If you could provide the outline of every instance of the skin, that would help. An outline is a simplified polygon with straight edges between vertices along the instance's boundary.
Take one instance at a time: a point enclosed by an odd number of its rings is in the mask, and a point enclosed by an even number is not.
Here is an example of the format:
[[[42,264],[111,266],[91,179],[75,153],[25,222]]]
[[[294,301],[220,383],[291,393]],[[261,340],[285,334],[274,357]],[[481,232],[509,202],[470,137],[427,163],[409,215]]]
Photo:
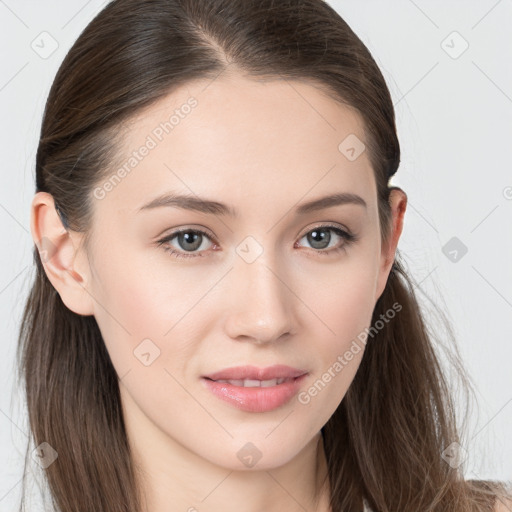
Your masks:
[[[261,413],[243,412],[213,395],[202,384],[199,376],[233,366],[249,364],[261,367],[281,363],[309,371],[300,391],[308,390],[370,324],[374,306],[384,289],[402,230],[407,198],[403,190],[393,189],[390,200],[393,217],[392,233],[388,246],[381,245],[375,180],[366,150],[352,162],[337,147],[349,133],[365,141],[361,117],[307,82],[277,80],[258,82],[236,75],[186,84],[141,113],[125,129],[119,162],[124,162],[173,111],[194,95],[199,104],[103,199],[95,199],[91,251],[87,255],[80,245],[84,234],[64,231],[50,194],[37,193],[31,205],[31,231],[35,242],[46,236],[55,246],[55,255],[45,263],[45,271],[67,307],[78,314],[95,316],[119,378],[129,440],[141,472],[148,512],[191,511],[329,510],[325,460],[320,430],[341,402],[355,375],[364,352],[364,348],[306,405],[294,398],[276,410]],[[165,191],[188,193],[226,203],[239,212],[237,218],[167,207],[137,212],[140,207]],[[195,258],[174,258],[156,242],[181,227],[208,230],[215,236],[204,238]],[[362,196],[368,208],[350,203],[298,216],[293,211],[297,204],[336,192],[350,192]],[[329,247],[316,245],[305,235],[328,222],[359,236],[351,245],[331,231]],[[161,352],[148,367],[134,356],[134,350],[147,337]],[[250,264],[235,251],[248,235],[257,241],[263,252]],[[255,466],[247,468],[236,455],[248,441],[262,454]],[[186,254],[186,247],[176,238],[167,245]],[[318,254],[345,245],[345,251]]]

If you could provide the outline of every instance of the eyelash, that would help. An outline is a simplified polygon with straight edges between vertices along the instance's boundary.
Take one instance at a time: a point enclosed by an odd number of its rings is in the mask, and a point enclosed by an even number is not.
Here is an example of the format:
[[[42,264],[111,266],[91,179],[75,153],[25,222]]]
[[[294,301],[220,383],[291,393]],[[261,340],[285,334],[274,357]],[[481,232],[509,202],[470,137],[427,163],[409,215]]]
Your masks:
[[[335,232],[339,236],[345,240],[342,246],[328,250],[317,250],[313,249],[313,251],[320,255],[325,256],[333,255],[345,250],[350,245],[358,241],[359,237],[343,230],[336,226],[327,224],[314,227],[309,231],[304,234],[301,238],[316,230],[330,230]],[[157,242],[157,245],[162,247],[164,251],[168,252],[172,256],[178,258],[186,258],[203,257],[203,254],[199,253],[192,253],[188,254],[171,248],[167,243],[172,240],[181,233],[198,233],[204,235],[211,240],[213,237],[209,233],[199,229],[184,228],[174,232]]]

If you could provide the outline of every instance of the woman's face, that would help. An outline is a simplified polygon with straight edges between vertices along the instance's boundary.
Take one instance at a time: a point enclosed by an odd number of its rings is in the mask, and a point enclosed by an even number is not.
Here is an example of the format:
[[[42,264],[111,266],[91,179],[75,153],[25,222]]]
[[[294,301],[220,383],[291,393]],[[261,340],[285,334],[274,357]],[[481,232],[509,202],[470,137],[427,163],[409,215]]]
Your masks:
[[[87,288],[93,299],[93,311],[120,381],[122,400],[129,431],[139,437],[139,447],[149,452],[182,449],[229,469],[274,468],[296,457],[319,432],[343,399],[363,356],[365,328],[370,326],[372,311],[386,281],[389,268],[383,266],[375,181],[364,143],[361,118],[307,83],[282,81],[257,82],[238,77],[190,83],[173,92],[133,120],[126,131],[120,160],[110,176],[94,190],[94,223]],[[359,196],[351,202],[329,201],[317,208],[303,206],[333,194]],[[190,200],[169,200],[186,194]],[[343,231],[355,237],[353,241],[344,238]]]

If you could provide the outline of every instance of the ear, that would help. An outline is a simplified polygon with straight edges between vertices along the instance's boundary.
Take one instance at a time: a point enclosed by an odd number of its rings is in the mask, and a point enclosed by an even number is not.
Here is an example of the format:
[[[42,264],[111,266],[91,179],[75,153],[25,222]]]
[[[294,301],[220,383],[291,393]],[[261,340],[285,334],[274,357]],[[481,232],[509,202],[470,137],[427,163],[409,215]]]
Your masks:
[[[87,257],[79,247],[84,235],[66,229],[63,225],[60,217],[55,208],[55,204],[51,194],[44,192],[37,192],[32,201],[30,226],[32,237],[39,251],[41,259],[46,275],[66,306],[72,311],[80,315],[93,315],[93,302],[92,297],[87,290],[90,276],[90,269]]]
[[[389,274],[395,259],[396,250],[403,227],[404,216],[407,204],[407,196],[403,190],[397,187],[392,187],[389,199],[392,215],[392,228],[388,242],[382,246],[381,260],[376,291],[375,302],[379,299],[385,288]]]

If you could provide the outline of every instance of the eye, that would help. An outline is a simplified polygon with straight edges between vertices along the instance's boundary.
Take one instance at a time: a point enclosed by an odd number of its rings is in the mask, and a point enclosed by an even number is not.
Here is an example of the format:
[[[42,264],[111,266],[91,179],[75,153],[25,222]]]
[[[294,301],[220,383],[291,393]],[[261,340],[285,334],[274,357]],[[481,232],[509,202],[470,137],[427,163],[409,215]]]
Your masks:
[[[205,251],[198,251],[203,245],[205,239],[212,240],[214,237],[207,232],[202,230],[189,228],[184,228],[174,232],[157,242],[157,245],[161,247],[175,257],[180,258],[203,257]],[[334,225],[319,225],[305,234],[300,240],[304,238],[311,244],[316,253],[323,255],[331,255],[347,248],[348,245],[358,240],[358,237]],[[325,250],[329,245],[333,238],[331,233],[335,233],[335,236],[345,241],[333,249]],[[176,239],[178,246],[177,248],[170,243]]]
[[[300,239],[306,238],[308,242],[315,249],[319,249],[314,252],[320,255],[331,255],[340,251],[346,250],[347,246],[359,239],[355,235],[344,230],[337,226],[331,225],[321,225],[309,231]],[[335,232],[335,237],[341,238],[344,242],[331,250],[323,250],[329,247],[329,245],[333,238],[331,233]]]
[[[186,254],[186,251],[194,251],[200,248],[203,244],[204,238],[210,239],[210,235],[206,231],[188,228],[181,229],[172,233],[163,239],[158,241],[158,246],[162,246],[165,251],[168,252],[173,256],[179,258],[198,257],[202,257],[204,254]],[[174,238],[185,252],[181,250],[177,251],[169,244]]]

